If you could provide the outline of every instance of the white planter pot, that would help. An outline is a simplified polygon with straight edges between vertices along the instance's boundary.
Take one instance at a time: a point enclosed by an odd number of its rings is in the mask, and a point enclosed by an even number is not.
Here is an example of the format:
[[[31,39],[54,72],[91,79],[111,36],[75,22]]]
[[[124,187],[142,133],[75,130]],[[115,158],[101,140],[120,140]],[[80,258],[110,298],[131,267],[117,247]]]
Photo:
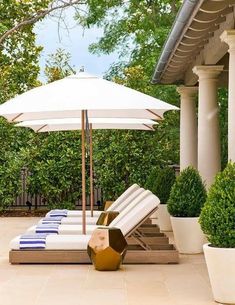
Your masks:
[[[170,219],[170,215],[167,209],[167,204],[160,204],[158,210],[158,214],[157,214],[159,226],[161,231],[172,231],[171,221]]]
[[[206,243],[203,247],[204,252],[207,266],[213,294],[214,298],[217,302],[228,304],[235,304],[235,248],[220,248],[212,247],[207,244]]]
[[[193,254],[202,253],[203,251],[203,245],[206,241],[206,239],[202,231],[199,223],[198,222],[199,217],[172,217],[171,215],[171,221],[174,234],[175,242],[177,248],[180,253],[185,254]]]

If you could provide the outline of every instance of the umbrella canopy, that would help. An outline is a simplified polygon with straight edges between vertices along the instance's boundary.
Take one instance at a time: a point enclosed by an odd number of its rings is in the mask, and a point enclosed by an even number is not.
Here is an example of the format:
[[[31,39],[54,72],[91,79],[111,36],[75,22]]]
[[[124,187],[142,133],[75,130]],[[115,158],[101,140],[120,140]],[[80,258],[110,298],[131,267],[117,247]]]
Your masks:
[[[81,117],[81,110],[88,110],[88,117],[96,118],[101,117],[138,118],[161,119],[165,111],[172,110],[177,110],[178,108],[155,98],[113,82],[102,79],[84,72],[80,72],[76,74],[40,87],[35,88],[15,97],[4,104],[0,105],[0,115],[5,117],[9,121],[20,121],[59,118],[68,118]]]
[[[92,129],[114,129],[137,130],[144,130],[149,131],[154,130],[152,126],[157,124],[155,121],[147,119],[111,118],[89,118],[89,123],[92,124]],[[21,127],[28,127],[32,129],[36,132],[48,132],[57,131],[80,130],[82,127],[80,118],[67,118],[65,119],[56,119],[38,120],[24,121],[16,124],[16,126]]]

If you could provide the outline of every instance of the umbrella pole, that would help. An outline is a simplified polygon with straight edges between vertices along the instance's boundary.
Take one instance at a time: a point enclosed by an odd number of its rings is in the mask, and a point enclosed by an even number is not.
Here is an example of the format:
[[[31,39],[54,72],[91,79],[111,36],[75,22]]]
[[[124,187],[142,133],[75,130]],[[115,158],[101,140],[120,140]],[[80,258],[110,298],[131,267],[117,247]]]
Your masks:
[[[93,217],[94,203],[94,194],[93,177],[93,150],[92,133],[92,124],[89,124],[90,136],[90,199],[91,213],[91,217]]]
[[[82,110],[81,115],[81,120],[82,130],[81,134],[82,142],[82,233],[85,234],[86,234],[86,190],[85,171],[85,112],[86,111]]]

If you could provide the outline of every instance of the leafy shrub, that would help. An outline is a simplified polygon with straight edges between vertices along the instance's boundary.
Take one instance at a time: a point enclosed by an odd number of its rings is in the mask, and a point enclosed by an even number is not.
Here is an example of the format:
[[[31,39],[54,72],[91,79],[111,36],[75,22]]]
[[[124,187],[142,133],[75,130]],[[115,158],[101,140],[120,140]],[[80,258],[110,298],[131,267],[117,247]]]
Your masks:
[[[173,169],[169,167],[163,167],[165,168],[156,167],[158,168],[154,168],[147,179],[145,186],[146,189],[148,189],[158,196],[158,199],[159,197],[161,203],[167,203],[170,193],[172,187],[176,179],[174,170]]]
[[[60,202],[53,202],[55,203],[48,202],[48,205],[49,209],[58,209],[56,208],[63,209],[74,210],[76,207],[75,201],[71,202],[73,201],[64,201]]]
[[[200,217],[200,222],[203,232],[206,234],[209,241],[212,245],[217,247],[234,248],[235,246],[235,163],[229,163],[223,172],[222,172],[217,175],[214,183],[211,187],[208,193],[208,197],[204,207],[203,208]]]
[[[27,158],[28,162],[27,167],[31,175],[28,177],[27,182],[28,192],[31,194],[39,194],[44,197],[49,208],[60,208],[71,207],[70,203],[75,202],[81,195],[81,149],[80,136],[79,132],[56,132],[46,135],[40,135],[40,145],[35,145],[34,150],[30,149],[30,154]]]
[[[22,190],[21,175],[21,170],[23,166],[23,164],[22,160],[17,154],[8,152],[8,154],[5,154],[4,159],[1,155],[0,162],[0,211],[2,211],[9,207],[14,201],[17,195],[19,195]]]
[[[171,215],[175,217],[198,217],[204,204],[206,200],[206,192],[205,187],[199,174],[197,170],[196,171],[193,167],[189,167],[184,170],[181,173],[177,178],[171,190],[170,195],[168,202],[168,210]]]

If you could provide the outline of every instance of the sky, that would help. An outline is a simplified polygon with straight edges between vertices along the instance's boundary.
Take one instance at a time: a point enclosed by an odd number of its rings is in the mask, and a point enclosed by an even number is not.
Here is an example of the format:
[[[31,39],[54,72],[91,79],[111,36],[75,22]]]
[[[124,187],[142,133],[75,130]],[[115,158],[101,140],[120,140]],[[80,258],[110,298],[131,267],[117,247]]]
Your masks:
[[[94,28],[84,31],[82,27],[76,24],[73,18],[73,9],[68,9],[66,12],[66,24],[70,27],[69,31],[62,26],[60,28],[60,37],[58,34],[58,20],[54,19],[50,17],[37,24],[34,31],[37,33],[37,44],[43,46],[44,50],[42,52],[40,60],[41,73],[40,80],[44,81],[45,79],[43,73],[45,62],[49,54],[55,53],[58,48],[64,49],[71,54],[71,65],[75,67],[75,70],[79,70],[83,65],[86,72],[100,76],[102,76],[109,69],[110,65],[118,59],[118,55],[114,53],[110,55],[102,55],[100,56],[89,53],[88,48],[90,44],[97,41],[102,35],[102,29]]]

